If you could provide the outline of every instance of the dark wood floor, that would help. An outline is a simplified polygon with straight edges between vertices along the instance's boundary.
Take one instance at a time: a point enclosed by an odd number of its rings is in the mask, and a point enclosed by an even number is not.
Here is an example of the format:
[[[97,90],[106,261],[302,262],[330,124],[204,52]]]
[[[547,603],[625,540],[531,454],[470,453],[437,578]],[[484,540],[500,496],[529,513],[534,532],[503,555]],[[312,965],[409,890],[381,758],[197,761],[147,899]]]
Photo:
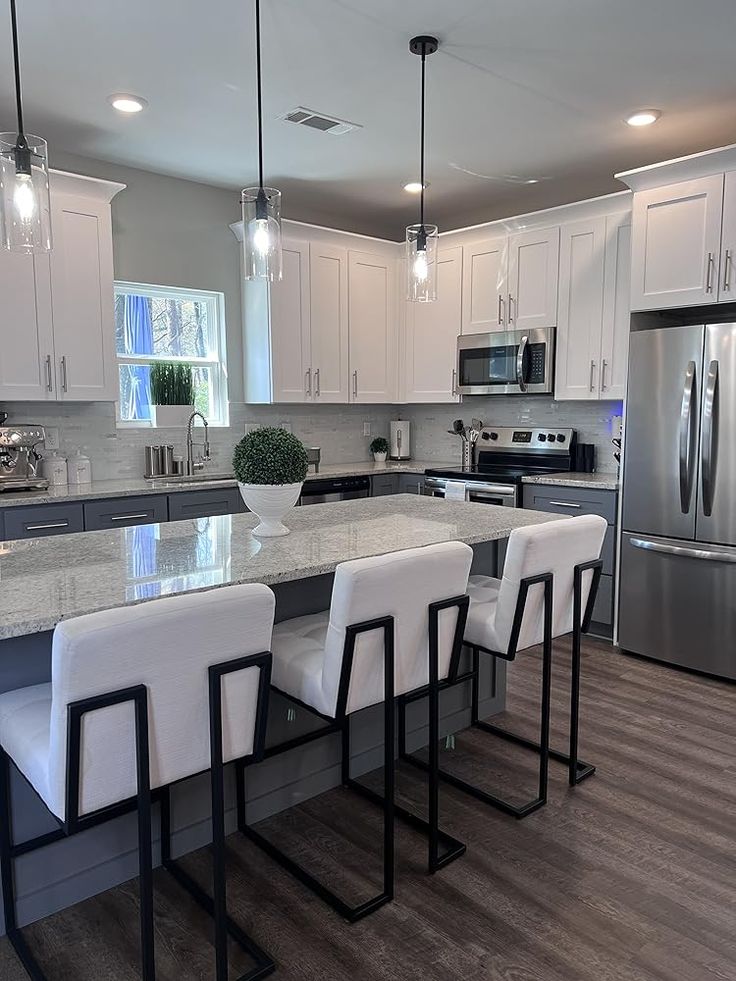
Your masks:
[[[386,981],[396,979],[542,981],[734,981],[736,971],[736,688],[620,655],[602,643],[588,641],[584,654],[582,754],[599,765],[597,775],[573,791],[568,790],[564,768],[553,765],[548,807],[519,823],[452,791],[442,791],[445,828],[468,843],[468,855],[432,878],[424,874],[425,841],[398,826],[398,877],[396,901],[361,923],[349,927],[250,845],[235,837],[229,840],[230,911],[278,961],[278,979]],[[133,882],[28,929],[53,981],[134,981],[136,977],[136,888]],[[365,872],[377,867],[380,813],[341,789],[266,823],[268,832],[297,851],[303,861],[351,889],[356,899],[372,889]],[[157,961],[159,981],[187,981],[212,977],[206,922],[164,873],[157,873]],[[443,752],[443,764],[503,792],[533,790],[534,757],[489,736],[462,734],[454,750]],[[508,724],[523,731],[536,716],[540,660],[532,653],[511,666]],[[556,741],[560,743],[565,719],[568,655],[564,645],[557,652],[554,686]],[[5,940],[0,942],[0,979],[7,981],[25,978]],[[417,773],[401,768],[401,794],[419,803],[423,791]],[[186,859],[189,869],[205,882],[209,858],[204,850]]]

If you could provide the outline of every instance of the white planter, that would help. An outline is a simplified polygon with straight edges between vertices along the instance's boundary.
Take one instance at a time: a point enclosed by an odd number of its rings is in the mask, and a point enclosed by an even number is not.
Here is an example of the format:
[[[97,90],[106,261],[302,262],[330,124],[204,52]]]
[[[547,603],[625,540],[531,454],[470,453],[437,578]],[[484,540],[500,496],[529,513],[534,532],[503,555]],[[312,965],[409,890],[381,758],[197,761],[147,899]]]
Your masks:
[[[258,537],[276,537],[288,534],[290,530],[281,522],[284,515],[297,503],[304,482],[279,485],[251,484],[239,483],[240,492],[247,508],[258,516],[260,523],[251,533]]]
[[[386,462],[387,458],[387,452],[375,452],[373,455],[375,462],[380,463]]]
[[[194,409],[192,405],[157,405],[153,404],[151,407],[151,417],[153,426],[160,428],[175,428],[186,427],[189,419]]]

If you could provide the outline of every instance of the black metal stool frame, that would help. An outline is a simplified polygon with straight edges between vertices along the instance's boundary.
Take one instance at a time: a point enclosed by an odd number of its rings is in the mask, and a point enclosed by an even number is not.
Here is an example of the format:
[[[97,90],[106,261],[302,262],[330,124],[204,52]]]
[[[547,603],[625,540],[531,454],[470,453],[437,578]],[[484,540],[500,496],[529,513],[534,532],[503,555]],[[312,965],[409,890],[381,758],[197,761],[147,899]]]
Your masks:
[[[550,759],[567,764],[569,784],[573,786],[595,773],[595,766],[578,759],[580,671],[582,633],[589,629],[602,569],[602,560],[597,560],[576,565],[574,571],[569,754],[551,749],[549,743],[551,684],[553,575],[549,573],[521,580],[507,652],[500,652],[474,645],[472,670],[450,683],[455,684],[470,679],[472,683],[472,703],[471,726],[537,752],[540,758],[537,796],[523,804],[516,805],[476,787],[443,769],[439,770],[440,779],[483,802],[519,819],[526,817],[543,806],[547,801],[548,767]],[[515,659],[529,588],[544,584],[544,624],[540,742],[531,740],[479,719],[479,654],[483,653],[509,661]],[[417,756],[406,751],[404,718],[407,704],[421,695],[410,693],[399,700],[400,758],[425,771],[430,766]],[[587,571],[593,572],[585,612],[582,617],[582,576]]]
[[[137,811],[139,864],[141,963],[141,981],[155,981],[152,833],[151,819],[152,803],[161,800],[162,846],[162,863],[193,896],[215,921],[216,981],[228,981],[227,932],[256,960],[256,966],[237,981],[254,981],[273,973],[275,962],[227,916],[225,905],[223,764],[222,751],[221,681],[223,674],[259,666],[260,673],[253,755],[238,763],[240,767],[258,761],[263,755],[271,664],[270,651],[209,667],[211,762],[215,902],[211,900],[201,888],[170,859],[170,786],[151,791],[149,765],[148,695],[146,685],[138,685],[68,704],[67,773],[64,822],[52,815],[59,825],[58,829],[17,844],[13,843],[10,757],[0,746],[0,867],[6,934],[31,981],[48,981],[17,924],[14,879],[14,859],[133,811]],[[129,702],[134,704],[137,792],[135,796],[85,815],[79,815],[82,719],[87,713]]]

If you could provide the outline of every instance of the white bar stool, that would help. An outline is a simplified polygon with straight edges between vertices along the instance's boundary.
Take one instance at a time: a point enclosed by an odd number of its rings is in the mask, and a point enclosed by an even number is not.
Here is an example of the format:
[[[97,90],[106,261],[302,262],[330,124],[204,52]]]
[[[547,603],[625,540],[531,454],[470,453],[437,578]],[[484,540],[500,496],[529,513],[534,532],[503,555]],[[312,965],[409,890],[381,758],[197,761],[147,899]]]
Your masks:
[[[464,853],[465,845],[438,830],[438,776],[436,772],[430,786],[429,822],[394,804],[394,696],[421,688],[430,693],[430,745],[437,745],[439,734],[438,683],[457,671],[468,604],[466,590],[473,549],[457,541],[413,549],[343,563],[336,568],[330,611],[277,623],[273,636],[273,688],[328,722],[328,726],[266,749],[265,757],[272,757],[333,733],[341,734],[342,783],[383,807],[384,817],[384,860],[382,892],[353,907],[245,822],[244,780],[238,780],[240,830],[351,923],[357,921],[391,900],[394,893],[394,815],[429,833],[430,863],[432,871]],[[380,703],[384,703],[384,791],[381,797],[350,777],[350,718],[353,713]],[[439,841],[449,845],[446,854],[439,856]]]
[[[45,976],[17,925],[14,884],[14,858],[133,810],[137,811],[138,825],[142,979],[155,979],[151,821],[151,801],[162,799],[162,862],[215,920],[216,981],[228,981],[227,933],[253,957],[256,965],[241,981],[264,977],[275,969],[272,959],[226,916],[223,765],[237,759],[244,765],[258,760],[263,753],[271,663],[270,644],[276,598],[265,585],[246,585],[163,599],[64,621],[53,631],[52,682],[0,694],[0,860],[6,932],[32,981],[45,981]],[[214,900],[208,896],[171,860],[168,787],[207,769],[212,777]],[[58,822],[59,830],[19,844],[13,843],[10,770],[11,759]]]
[[[515,805],[464,781],[443,769],[438,772],[442,780],[484,802],[518,818],[522,818],[546,804],[549,757],[568,764],[570,785],[575,785],[596,770],[589,764],[582,763],[577,759],[581,635],[589,627],[602,567],[600,556],[607,527],[605,519],[596,515],[583,515],[514,530],[509,538],[502,580],[484,576],[470,576],[468,588],[470,604],[464,640],[473,650],[472,680],[473,686],[472,726],[533,750],[540,756],[538,790],[536,797],[522,805]],[[540,742],[529,740],[479,719],[479,654],[483,653],[512,662],[518,653],[541,643],[543,648]],[[564,754],[549,748],[552,640],[572,632],[572,649],[570,732],[570,753]],[[428,767],[420,758],[406,752],[406,746],[400,743],[400,757],[424,770]],[[400,702],[400,713],[404,713],[409,698]]]

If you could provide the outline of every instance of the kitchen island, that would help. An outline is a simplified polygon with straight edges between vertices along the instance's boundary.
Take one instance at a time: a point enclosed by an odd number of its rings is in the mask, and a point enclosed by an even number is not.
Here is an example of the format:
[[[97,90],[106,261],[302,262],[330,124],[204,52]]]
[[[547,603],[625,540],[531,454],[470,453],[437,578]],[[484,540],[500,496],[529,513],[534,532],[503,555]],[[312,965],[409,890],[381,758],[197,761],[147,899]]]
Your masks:
[[[0,544],[0,691],[49,681],[52,631],[60,620],[100,610],[144,602],[157,597],[250,582],[269,583],[276,593],[276,620],[328,608],[334,571],[339,562],[445,541],[460,540],[475,548],[474,572],[496,573],[499,546],[515,528],[555,520],[554,514],[408,495],[398,495],[318,505],[290,512],[285,521],[292,531],[286,538],[257,540],[250,533],[258,519],[252,514],[229,515]],[[136,874],[136,822],[128,815],[55,845],[54,860],[49,862],[43,849],[20,859],[17,879],[19,920],[21,924],[68,905]],[[339,784],[339,740],[334,736],[251,768],[247,788],[249,822],[255,821]],[[208,778],[205,774],[173,789],[174,854],[198,848],[208,840]],[[382,758],[380,706],[355,716],[352,767],[355,776],[379,766]],[[273,696],[270,705],[269,742],[295,736],[323,725],[316,717]],[[56,826],[27,784],[18,778],[16,830],[26,839]],[[459,730],[469,723],[469,690],[460,685],[442,697],[443,733]],[[500,669],[493,683],[489,672],[481,677],[481,714],[488,716],[503,709],[506,677]],[[408,749],[414,750],[426,742],[426,706],[417,701],[408,718]],[[234,828],[234,814],[229,811],[229,828]]]

